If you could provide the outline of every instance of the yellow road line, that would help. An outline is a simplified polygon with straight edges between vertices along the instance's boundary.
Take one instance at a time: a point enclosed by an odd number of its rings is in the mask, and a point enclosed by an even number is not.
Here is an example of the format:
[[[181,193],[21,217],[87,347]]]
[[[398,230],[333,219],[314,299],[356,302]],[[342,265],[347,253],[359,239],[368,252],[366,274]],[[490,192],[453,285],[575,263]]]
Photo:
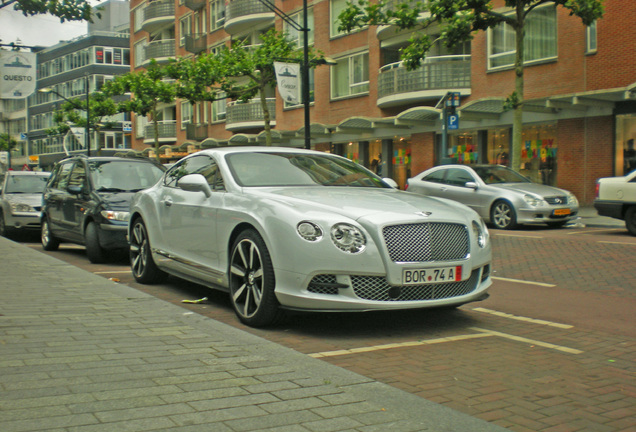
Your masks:
[[[519,283],[524,284],[534,285],[546,287],[554,287],[557,285],[553,284],[543,283],[542,282],[528,281],[515,279],[498,277],[491,276],[491,279],[496,280]]]
[[[536,324],[549,326],[564,329],[570,329],[574,327],[568,324],[564,324],[543,320],[530,318],[526,317],[518,316],[494,310],[478,307],[470,310],[486,313],[497,316],[516,320]]]

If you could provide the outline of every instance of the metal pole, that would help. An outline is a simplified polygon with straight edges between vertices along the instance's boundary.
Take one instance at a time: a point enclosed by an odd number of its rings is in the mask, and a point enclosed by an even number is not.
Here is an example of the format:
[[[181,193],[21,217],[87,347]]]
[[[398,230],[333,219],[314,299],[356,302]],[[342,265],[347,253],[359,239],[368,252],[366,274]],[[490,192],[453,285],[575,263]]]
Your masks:
[[[86,139],[85,139],[87,147],[86,151],[86,155],[90,158],[91,137],[90,139],[90,114],[89,91],[89,77],[87,73],[85,76],[86,98],[86,112],[87,116],[85,130]]]
[[[308,24],[308,15],[307,0],[303,0],[303,28],[304,38],[303,53],[302,76],[302,96],[304,104],[304,135],[305,149],[311,149],[310,117],[309,67],[308,44],[308,35],[309,31]]]

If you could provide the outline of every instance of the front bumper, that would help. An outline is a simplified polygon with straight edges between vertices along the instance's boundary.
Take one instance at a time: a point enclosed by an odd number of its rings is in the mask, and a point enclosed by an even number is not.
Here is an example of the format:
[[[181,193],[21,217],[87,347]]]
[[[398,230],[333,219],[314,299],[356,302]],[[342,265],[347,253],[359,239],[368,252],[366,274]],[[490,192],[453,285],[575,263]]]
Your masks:
[[[122,224],[106,223],[99,224],[99,242],[101,247],[105,249],[128,249],[129,245],[127,239],[127,231],[128,225],[124,221]]]
[[[565,222],[573,220],[578,217],[578,207],[547,207],[541,208],[522,208],[517,211],[517,222],[521,224],[543,223],[560,222]],[[558,212],[567,209],[570,214],[559,215]]]
[[[39,230],[41,225],[40,220],[40,212],[16,212],[14,213],[7,213],[5,216],[5,224],[7,228],[15,229],[32,230]]]

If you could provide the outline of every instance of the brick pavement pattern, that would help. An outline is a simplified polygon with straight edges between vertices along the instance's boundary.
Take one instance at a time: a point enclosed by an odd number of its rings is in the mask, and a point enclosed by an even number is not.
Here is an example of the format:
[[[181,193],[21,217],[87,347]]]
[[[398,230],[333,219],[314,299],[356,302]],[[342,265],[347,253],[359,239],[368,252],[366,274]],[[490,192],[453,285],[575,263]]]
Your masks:
[[[57,432],[168,431],[172,432],[231,431],[327,432],[332,431],[402,431],[497,432],[505,429],[401,390],[310,357],[74,267],[0,237],[0,275],[0,424],[0,432],[42,431]]]

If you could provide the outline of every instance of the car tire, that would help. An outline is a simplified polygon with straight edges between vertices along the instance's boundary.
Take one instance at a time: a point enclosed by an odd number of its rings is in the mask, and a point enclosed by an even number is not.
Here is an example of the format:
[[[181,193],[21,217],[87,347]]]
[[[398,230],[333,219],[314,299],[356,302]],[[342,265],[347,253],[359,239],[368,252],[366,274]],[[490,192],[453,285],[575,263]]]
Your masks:
[[[41,240],[42,246],[45,251],[54,251],[58,250],[60,242],[57,238],[55,238],[50,228],[50,224],[48,218],[44,217],[41,224]]]
[[[247,325],[254,327],[262,327],[273,324],[281,318],[282,312],[275,294],[275,280],[272,262],[270,255],[263,239],[255,230],[249,229],[241,233],[236,239],[232,245],[228,272],[231,302],[240,321]]]
[[[0,236],[8,238],[11,238],[13,231],[12,229],[6,226],[3,212],[0,212]]]
[[[491,209],[491,213],[490,218],[491,222],[496,228],[509,230],[514,228],[517,226],[516,217],[516,213],[512,205],[508,201],[500,200],[495,202]]]
[[[152,257],[151,249],[148,236],[148,233],[143,220],[139,218],[133,223],[131,233],[129,255],[132,273],[136,281],[143,284],[153,284],[159,282],[167,277],[166,273],[158,269]]]
[[[89,222],[86,227],[85,234],[85,243],[86,251],[88,258],[91,263],[96,264],[103,263],[105,260],[105,250],[101,246],[99,242],[99,235],[98,231],[97,226],[94,222]]]
[[[630,234],[634,236],[636,236],[636,206],[630,206],[627,210],[625,214],[625,219],[626,227]]]

